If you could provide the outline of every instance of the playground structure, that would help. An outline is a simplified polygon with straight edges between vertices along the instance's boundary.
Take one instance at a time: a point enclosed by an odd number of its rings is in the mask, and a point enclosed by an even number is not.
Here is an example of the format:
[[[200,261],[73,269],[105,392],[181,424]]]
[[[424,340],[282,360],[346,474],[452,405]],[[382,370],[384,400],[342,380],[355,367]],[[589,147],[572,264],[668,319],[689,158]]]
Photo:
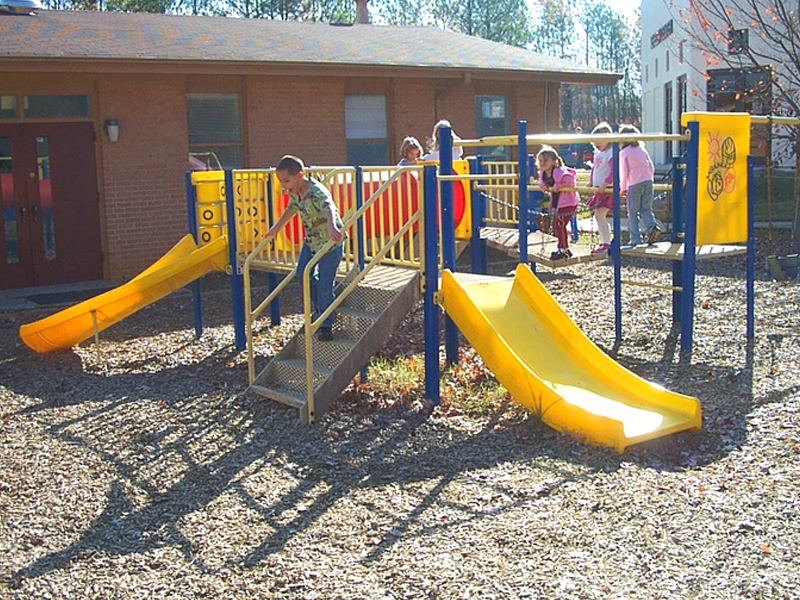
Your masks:
[[[308,172],[329,187],[343,217],[347,239],[336,301],[325,313],[312,317],[308,291],[311,263],[299,282],[304,292],[304,324],[295,337],[259,371],[255,368],[256,326],[268,307],[273,324],[280,320],[279,295],[292,280],[302,229],[293,221],[273,241],[262,238],[287,203],[272,169],[187,173],[187,197],[190,227],[200,246],[181,244],[128,284],[19,330],[26,343],[40,352],[70,346],[205,273],[226,268],[230,274],[237,349],[247,348],[250,391],[298,408],[303,419],[312,421],[321,416],[421,297],[425,301],[425,396],[439,402],[439,304],[446,310],[445,347],[448,362],[458,361],[456,324],[515,398],[557,429],[573,433],[591,443],[623,450],[629,445],[678,431],[701,427],[700,402],[664,390],[637,377],[606,356],[571,322],[528,269],[530,236],[537,233],[530,205],[538,190],[529,174],[528,144],[592,141],[597,135],[528,136],[522,121],[517,135],[455,141],[461,146],[517,145],[516,172],[478,159],[452,164],[450,130],[442,128],[441,164],[408,167],[315,167]],[[689,133],[674,139],[689,140],[687,158],[674,160],[672,241],[661,248],[620,248],[619,177],[615,174],[614,240],[611,253],[615,274],[616,336],[621,340],[621,260],[628,254],[654,255],[673,261],[673,321],[681,323],[681,350],[691,351],[695,264],[699,257],[748,252],[747,334],[753,336],[753,300],[752,203],[748,203],[748,167],[734,149],[749,147],[738,138],[749,125],[732,116],[685,115]],[[521,264],[513,279],[455,273],[456,241],[472,243],[473,272],[485,272],[486,185],[503,185],[503,209],[510,224],[516,211],[516,250]],[[722,162],[702,162],[702,153],[715,157],[700,141],[735,128]],[[335,342],[318,342],[313,335],[326,316],[336,309]],[[254,302],[251,272],[267,271],[269,294],[259,302]],[[194,282],[196,335],[202,332],[199,285]],[[610,136],[617,154],[619,140],[665,139],[662,135]],[[43,344],[59,326],[71,333]],[[707,184],[721,170],[721,190]],[[707,201],[724,207],[721,213],[707,211]],[[116,311],[109,308],[123,297],[131,298]],[[521,322],[533,335],[519,336]],[[712,221],[727,223],[723,228],[706,226]]]

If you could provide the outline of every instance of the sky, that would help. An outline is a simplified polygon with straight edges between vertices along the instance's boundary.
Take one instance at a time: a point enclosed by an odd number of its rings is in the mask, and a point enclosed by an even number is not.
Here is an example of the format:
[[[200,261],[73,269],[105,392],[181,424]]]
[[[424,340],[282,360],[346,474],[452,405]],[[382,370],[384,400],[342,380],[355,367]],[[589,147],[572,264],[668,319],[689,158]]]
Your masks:
[[[628,19],[635,20],[637,14],[641,7],[641,0],[605,0],[605,2],[609,7],[627,17]]]

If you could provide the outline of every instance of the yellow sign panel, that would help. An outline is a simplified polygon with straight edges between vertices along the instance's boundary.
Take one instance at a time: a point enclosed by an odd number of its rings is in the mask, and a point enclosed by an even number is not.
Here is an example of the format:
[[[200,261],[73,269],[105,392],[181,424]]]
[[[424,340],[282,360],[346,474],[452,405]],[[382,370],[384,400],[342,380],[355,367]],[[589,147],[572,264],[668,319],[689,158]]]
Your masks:
[[[699,131],[697,215],[697,245],[733,243],[747,241],[747,208],[748,180],[747,157],[750,146],[750,115],[746,113],[724,113],[691,112],[682,114],[681,123],[685,127],[689,121],[699,122]]]

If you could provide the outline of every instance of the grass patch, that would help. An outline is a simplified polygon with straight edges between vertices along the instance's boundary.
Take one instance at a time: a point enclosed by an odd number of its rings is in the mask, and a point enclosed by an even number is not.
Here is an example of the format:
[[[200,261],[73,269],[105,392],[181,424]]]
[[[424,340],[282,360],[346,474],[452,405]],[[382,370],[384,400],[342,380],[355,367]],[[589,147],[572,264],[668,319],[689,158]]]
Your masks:
[[[794,181],[791,174],[773,174],[771,184],[771,209],[773,222],[784,221],[793,221],[795,209]],[[756,173],[754,183],[755,205],[755,220],[759,222],[769,222],[768,180],[765,173]]]
[[[474,350],[464,347],[461,351],[459,363],[445,368],[440,378],[440,408],[446,415],[461,414],[484,417],[503,413],[507,419],[521,418],[525,413],[524,407],[512,400],[508,392],[494,377]],[[425,398],[424,358],[421,354],[391,358],[376,358],[370,363],[369,378],[361,391],[374,400],[389,406],[407,406]]]

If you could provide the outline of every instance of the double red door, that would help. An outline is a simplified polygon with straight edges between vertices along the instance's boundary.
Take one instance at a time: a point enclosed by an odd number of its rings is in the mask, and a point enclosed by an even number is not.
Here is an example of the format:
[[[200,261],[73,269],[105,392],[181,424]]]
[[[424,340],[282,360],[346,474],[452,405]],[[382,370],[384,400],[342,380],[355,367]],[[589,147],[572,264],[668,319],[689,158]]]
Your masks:
[[[77,123],[0,124],[0,269],[0,289],[6,289],[103,279],[102,254],[93,124]]]

